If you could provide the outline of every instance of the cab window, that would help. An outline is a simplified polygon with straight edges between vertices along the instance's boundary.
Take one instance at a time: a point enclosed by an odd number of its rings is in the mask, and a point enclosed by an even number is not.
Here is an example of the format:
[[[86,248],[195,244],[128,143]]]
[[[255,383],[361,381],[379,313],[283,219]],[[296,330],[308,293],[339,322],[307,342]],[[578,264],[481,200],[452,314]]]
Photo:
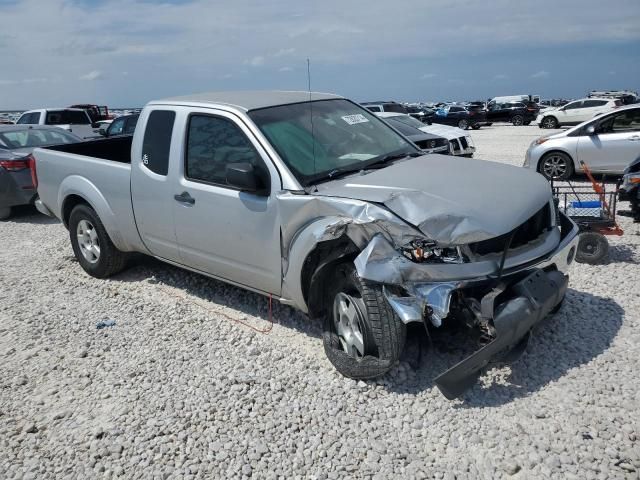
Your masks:
[[[205,115],[192,115],[189,120],[186,156],[185,176],[192,180],[219,185],[227,185],[226,176],[226,169],[229,164],[236,163],[250,163],[257,169],[264,170],[262,160],[250,141],[238,126],[227,118]]]

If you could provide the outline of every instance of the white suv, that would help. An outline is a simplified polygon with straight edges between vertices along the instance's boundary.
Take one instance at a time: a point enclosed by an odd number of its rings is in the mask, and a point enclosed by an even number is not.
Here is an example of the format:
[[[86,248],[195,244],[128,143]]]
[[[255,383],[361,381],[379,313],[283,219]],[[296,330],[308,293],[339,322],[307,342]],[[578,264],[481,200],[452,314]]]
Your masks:
[[[17,121],[16,124],[35,125],[45,125],[58,127],[73,133],[82,138],[98,137],[96,130],[99,126],[96,124],[92,124],[91,120],[85,110],[72,108],[61,108],[59,109],[42,109],[30,110],[23,113]]]
[[[536,122],[540,128],[557,128],[561,126],[570,126],[577,125],[594,117],[601,114],[610,112],[614,109],[622,106],[622,102],[616,99],[596,98],[587,98],[576,100],[556,109],[550,110],[546,110],[538,115]]]

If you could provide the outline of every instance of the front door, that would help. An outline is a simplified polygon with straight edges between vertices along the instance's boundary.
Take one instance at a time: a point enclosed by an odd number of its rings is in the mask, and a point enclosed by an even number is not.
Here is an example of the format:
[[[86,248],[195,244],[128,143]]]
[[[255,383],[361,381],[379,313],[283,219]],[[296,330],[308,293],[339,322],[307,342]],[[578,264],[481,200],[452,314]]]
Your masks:
[[[620,173],[634,160],[640,157],[640,108],[635,108],[609,116],[596,126],[596,134],[581,136],[578,143],[578,160],[583,160],[593,171]]]
[[[200,112],[193,112],[185,119],[186,135],[181,171],[174,186],[175,196],[173,208],[177,236],[183,263],[190,267],[260,291],[279,294],[281,286],[280,232],[276,200],[273,194],[281,188],[278,174],[265,152],[259,144],[250,140],[253,136],[249,129],[233,115],[226,112],[207,109]],[[260,195],[241,191],[228,185],[226,178],[226,166],[233,163],[250,163],[256,171],[261,171],[271,188]]]
[[[581,112],[583,101],[576,101],[567,104],[555,113],[561,125],[576,125],[582,122],[583,111]]]

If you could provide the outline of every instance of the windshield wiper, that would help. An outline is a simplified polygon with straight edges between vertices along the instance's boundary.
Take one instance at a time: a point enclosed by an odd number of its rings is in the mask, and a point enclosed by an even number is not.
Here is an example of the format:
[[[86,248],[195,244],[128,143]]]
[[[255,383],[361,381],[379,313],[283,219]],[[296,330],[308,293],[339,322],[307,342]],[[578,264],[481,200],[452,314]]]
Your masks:
[[[417,157],[423,155],[423,153],[417,152],[405,152],[403,153],[389,154],[382,157],[376,160],[367,166],[368,167],[372,165],[390,162],[394,160],[410,157]]]
[[[328,180],[333,180],[348,174],[359,172],[367,168],[362,166],[359,166],[355,168],[340,168],[334,169],[327,173],[319,177],[313,179],[306,182],[307,185],[313,185],[320,182]]]

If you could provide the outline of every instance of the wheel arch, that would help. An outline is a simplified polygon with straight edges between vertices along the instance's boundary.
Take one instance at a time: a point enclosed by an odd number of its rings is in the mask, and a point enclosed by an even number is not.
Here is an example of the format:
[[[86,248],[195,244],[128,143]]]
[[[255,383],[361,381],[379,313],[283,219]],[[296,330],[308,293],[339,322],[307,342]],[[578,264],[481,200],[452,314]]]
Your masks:
[[[311,318],[318,318],[324,315],[324,305],[323,300],[326,296],[327,290],[327,284],[334,269],[337,265],[346,261],[353,261],[360,252],[358,248],[348,236],[344,235],[339,238],[318,243],[306,257],[300,275],[300,283],[304,300]]]
[[[65,226],[69,228],[69,217],[73,209],[78,205],[85,204],[94,210],[103,224],[106,231],[114,245],[121,251],[131,251],[132,249],[127,243],[121,234],[118,229],[116,216],[109,204],[102,194],[95,185],[83,177],[77,176],[70,176],[65,179],[60,186],[59,193],[59,205],[61,205],[61,218]]]

